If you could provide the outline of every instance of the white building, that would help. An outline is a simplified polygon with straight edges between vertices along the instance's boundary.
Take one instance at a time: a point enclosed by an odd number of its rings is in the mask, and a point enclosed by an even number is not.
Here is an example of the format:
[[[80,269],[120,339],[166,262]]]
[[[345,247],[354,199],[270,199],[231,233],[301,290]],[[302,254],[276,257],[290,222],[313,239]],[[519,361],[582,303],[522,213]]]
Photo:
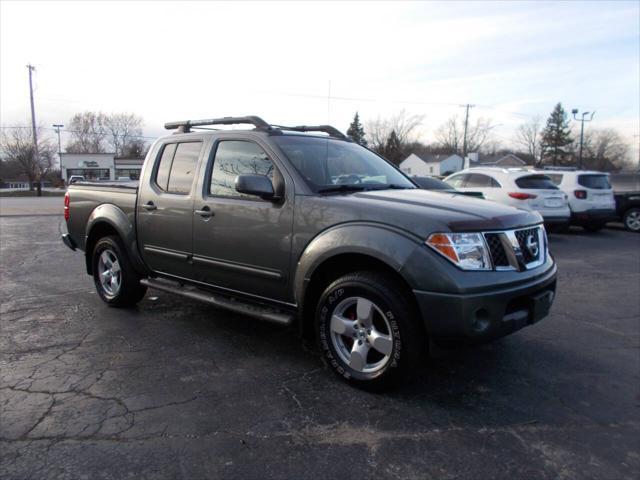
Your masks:
[[[423,155],[419,156],[413,153],[399,164],[400,169],[409,176],[441,176],[448,175],[463,169],[464,165],[464,161],[462,157],[456,154],[448,155],[449,154],[435,155]]]
[[[138,179],[144,159],[124,157],[116,159],[113,153],[61,153],[61,171],[63,180],[67,181],[73,175],[82,175],[85,179],[98,180],[114,180],[124,177],[132,179]]]

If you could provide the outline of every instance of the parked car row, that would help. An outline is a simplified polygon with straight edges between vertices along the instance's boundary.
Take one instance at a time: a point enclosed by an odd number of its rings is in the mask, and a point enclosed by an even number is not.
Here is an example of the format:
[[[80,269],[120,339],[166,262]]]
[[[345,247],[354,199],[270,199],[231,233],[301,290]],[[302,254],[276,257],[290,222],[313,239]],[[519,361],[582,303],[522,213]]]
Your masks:
[[[636,232],[640,231],[640,192],[614,194],[608,173],[578,170],[531,170],[523,168],[489,167],[469,168],[453,174],[442,180],[429,177],[414,177],[414,181],[423,188],[475,196],[523,209],[538,211],[543,217],[548,229],[559,231],[566,231],[570,225],[576,225],[592,232],[602,229],[607,222],[621,220],[627,229]]]

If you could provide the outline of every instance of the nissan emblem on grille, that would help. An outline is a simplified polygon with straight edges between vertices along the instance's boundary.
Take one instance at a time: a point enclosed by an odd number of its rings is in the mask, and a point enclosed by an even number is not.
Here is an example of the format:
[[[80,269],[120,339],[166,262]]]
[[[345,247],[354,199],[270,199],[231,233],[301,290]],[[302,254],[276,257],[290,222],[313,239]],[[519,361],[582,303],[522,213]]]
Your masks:
[[[526,239],[526,241],[525,245],[532,257],[536,258],[537,257],[539,252],[539,248],[538,243],[534,235],[535,234],[529,234]]]

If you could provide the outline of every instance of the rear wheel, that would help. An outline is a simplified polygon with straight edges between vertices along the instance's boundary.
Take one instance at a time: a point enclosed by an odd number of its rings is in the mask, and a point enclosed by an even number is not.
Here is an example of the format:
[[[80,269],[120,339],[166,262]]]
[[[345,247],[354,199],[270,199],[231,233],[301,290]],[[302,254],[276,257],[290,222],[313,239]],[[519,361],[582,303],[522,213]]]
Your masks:
[[[322,294],[316,310],[316,325],[320,347],[329,364],[336,374],[356,386],[368,389],[379,390],[390,386],[406,376],[421,361],[424,348],[424,335],[409,295],[400,288],[386,275],[373,272],[358,272],[341,277],[329,285]]]
[[[623,217],[623,221],[625,228],[633,232],[640,232],[640,208],[631,208],[625,212]]]
[[[135,271],[118,236],[108,236],[99,240],[94,247],[92,261],[94,282],[98,293],[102,300],[109,305],[119,307],[125,307],[134,305],[142,299],[146,292],[146,287],[140,284],[140,278]]]

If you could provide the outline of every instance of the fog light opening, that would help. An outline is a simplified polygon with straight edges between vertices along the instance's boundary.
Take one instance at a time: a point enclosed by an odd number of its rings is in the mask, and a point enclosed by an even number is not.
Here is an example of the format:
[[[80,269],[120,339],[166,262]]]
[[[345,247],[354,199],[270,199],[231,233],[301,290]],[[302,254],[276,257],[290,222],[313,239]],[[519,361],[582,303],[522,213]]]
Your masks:
[[[486,309],[482,308],[475,311],[472,326],[475,332],[481,333],[485,331],[489,328],[489,313]]]

